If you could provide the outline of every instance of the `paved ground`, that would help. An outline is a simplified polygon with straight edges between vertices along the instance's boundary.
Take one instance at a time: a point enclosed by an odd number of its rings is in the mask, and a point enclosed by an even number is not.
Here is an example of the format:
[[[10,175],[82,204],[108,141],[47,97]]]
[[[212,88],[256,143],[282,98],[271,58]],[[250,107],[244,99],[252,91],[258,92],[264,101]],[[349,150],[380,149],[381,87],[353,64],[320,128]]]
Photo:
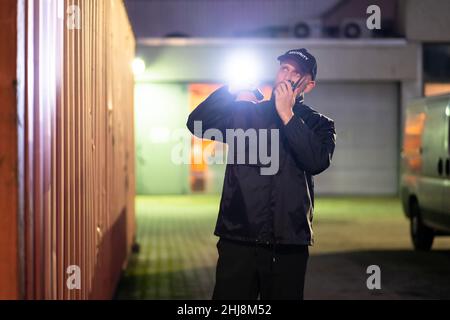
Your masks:
[[[399,201],[395,198],[318,198],[314,217],[315,245],[311,249],[305,291],[305,299],[429,299],[450,298],[450,238],[437,238],[432,252],[424,253],[414,252],[411,248],[408,230],[408,222],[403,215]],[[137,197],[136,204],[138,228],[138,240],[141,246],[140,253],[133,256],[121,282],[117,294],[117,299],[209,299],[212,293],[217,256],[216,247],[217,238],[212,234],[217,215],[219,196],[196,195],[192,196],[163,196]],[[381,290],[369,291],[366,286],[366,268],[370,265],[378,265],[381,270]]]

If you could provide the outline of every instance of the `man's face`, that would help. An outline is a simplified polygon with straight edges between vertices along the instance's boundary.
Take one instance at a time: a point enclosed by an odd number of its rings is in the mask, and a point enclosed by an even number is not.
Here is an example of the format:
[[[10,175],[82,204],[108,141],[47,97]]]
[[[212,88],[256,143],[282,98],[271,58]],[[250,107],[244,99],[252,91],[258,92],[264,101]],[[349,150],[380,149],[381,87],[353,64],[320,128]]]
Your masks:
[[[280,66],[276,75],[275,83],[275,87],[276,86],[283,81],[287,80],[291,81],[295,83],[300,79],[305,76],[307,79],[305,79],[305,83],[309,83],[313,82],[310,74],[306,74],[306,75],[301,72],[298,64],[294,60],[288,59],[284,59],[286,60],[281,61]]]

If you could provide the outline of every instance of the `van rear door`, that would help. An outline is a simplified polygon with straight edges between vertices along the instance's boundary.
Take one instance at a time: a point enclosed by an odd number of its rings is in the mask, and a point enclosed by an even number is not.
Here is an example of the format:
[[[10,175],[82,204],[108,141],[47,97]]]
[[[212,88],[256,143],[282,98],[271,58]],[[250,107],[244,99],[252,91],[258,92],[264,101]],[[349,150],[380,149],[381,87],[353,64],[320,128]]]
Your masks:
[[[450,100],[447,105],[445,115],[446,113],[446,150],[444,166],[445,178],[443,192],[443,209],[446,216],[445,219],[446,228],[450,229]]]
[[[433,224],[441,224],[442,213],[443,209],[443,192],[445,177],[444,171],[445,159],[448,154],[445,147],[446,137],[448,133],[447,126],[447,116],[445,115],[448,99],[435,99],[427,100],[426,111],[426,117],[422,148],[421,150],[423,159],[422,175],[419,181],[419,203],[422,210],[424,220]]]

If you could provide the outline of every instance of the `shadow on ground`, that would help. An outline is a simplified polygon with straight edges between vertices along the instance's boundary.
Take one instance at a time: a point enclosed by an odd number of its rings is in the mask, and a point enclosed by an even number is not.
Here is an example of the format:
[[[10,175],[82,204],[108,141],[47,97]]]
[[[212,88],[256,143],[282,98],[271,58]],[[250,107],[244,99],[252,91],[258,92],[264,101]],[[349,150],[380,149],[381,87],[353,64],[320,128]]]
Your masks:
[[[428,252],[417,252],[410,250],[381,251],[371,250],[365,251],[310,255],[305,288],[305,299],[370,299],[450,299],[450,250],[440,250]],[[187,269],[168,272],[127,274],[123,277],[118,289],[117,299],[210,299],[214,283],[215,267]],[[367,268],[370,264],[380,266],[381,274],[381,290],[368,290],[366,283],[368,277]],[[131,263],[136,263],[136,256]]]
[[[410,250],[369,250],[365,251],[347,252],[311,255],[309,263],[305,288],[305,299],[450,299],[450,250],[439,250],[428,252],[417,252]],[[379,265],[381,272],[381,290],[369,290],[366,284],[367,278],[371,275],[366,273],[369,265]]]

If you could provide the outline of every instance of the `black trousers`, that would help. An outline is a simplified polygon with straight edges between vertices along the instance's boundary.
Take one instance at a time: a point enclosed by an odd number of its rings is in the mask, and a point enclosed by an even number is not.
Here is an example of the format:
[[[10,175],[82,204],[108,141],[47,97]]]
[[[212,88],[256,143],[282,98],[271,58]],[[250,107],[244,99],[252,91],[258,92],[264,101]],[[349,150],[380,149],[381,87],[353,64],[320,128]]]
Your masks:
[[[305,275],[309,253],[308,246],[296,245],[273,245],[250,243],[220,238],[217,244],[219,256],[216,269],[216,281],[212,299],[215,300],[240,299],[253,300],[259,298],[263,300],[273,300],[277,299],[290,300],[303,300],[303,296]]]

